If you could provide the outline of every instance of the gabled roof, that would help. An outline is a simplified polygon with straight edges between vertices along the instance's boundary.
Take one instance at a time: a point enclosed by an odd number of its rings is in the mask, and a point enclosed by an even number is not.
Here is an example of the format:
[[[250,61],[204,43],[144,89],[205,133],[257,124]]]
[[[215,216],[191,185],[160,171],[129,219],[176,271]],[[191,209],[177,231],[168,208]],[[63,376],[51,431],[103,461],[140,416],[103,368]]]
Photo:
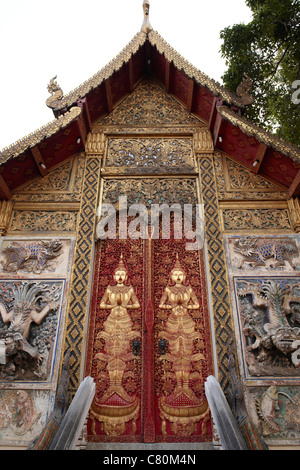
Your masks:
[[[259,128],[242,117],[244,108],[251,96],[247,92],[238,94],[232,93],[197,69],[176,52],[150,25],[147,16],[141,30],[115,59],[89,79],[65,96],[53,78],[48,86],[52,94],[47,101],[47,105],[52,108],[55,119],[45,126],[1,151],[0,156],[0,199],[10,199],[12,191],[20,185],[39,175],[43,176],[54,166],[84,148],[86,138],[93,122],[108,114],[127,96],[131,93],[142,79],[147,76],[154,78],[190,112],[207,124],[213,135],[215,148],[224,152],[230,157],[256,173],[269,179],[285,189],[289,189],[290,195],[298,195],[300,191],[300,149]],[[149,2],[144,0],[144,12]]]

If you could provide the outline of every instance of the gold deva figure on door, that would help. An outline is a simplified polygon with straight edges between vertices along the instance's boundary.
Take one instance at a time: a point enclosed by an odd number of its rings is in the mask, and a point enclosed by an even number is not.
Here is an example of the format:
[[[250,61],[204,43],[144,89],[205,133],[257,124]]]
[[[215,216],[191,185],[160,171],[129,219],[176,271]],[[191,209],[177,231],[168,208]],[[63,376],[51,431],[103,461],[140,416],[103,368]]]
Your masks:
[[[133,339],[141,336],[140,332],[133,330],[132,321],[127,309],[139,309],[140,305],[136,295],[132,286],[126,284],[128,274],[121,255],[120,262],[114,273],[114,277],[115,285],[109,285],[106,290],[100,303],[100,308],[112,310],[104,323],[104,328],[98,336],[99,339],[103,338],[105,342],[105,353],[101,352],[97,353],[95,357],[101,361],[107,363],[107,369],[109,376],[109,386],[101,398],[101,404],[92,404],[91,416],[104,423],[104,430],[106,434],[119,435],[123,433],[125,429],[125,423],[131,420],[135,420],[138,414],[139,408],[139,398],[135,395],[129,395],[123,387],[122,382],[124,374],[127,368],[127,362],[135,358],[132,343]]]
[[[177,383],[173,392],[167,397],[161,397],[160,402],[160,409],[162,421],[162,432],[165,432],[166,425],[165,418],[172,422],[172,429],[175,434],[193,434],[197,422],[206,415],[208,408],[206,400],[201,402],[189,385],[190,376],[193,370],[193,363],[204,360],[204,356],[200,353],[193,353],[194,345],[194,340],[201,338],[201,334],[195,329],[196,325],[188,311],[199,309],[200,305],[191,286],[185,283],[186,278],[186,274],[181,266],[177,255],[175,264],[170,274],[171,283],[165,289],[160,302],[159,308],[171,310],[165,325],[165,330],[160,332],[160,336],[167,340],[168,344],[168,352],[162,355],[160,359],[168,361],[172,363],[172,367],[175,374]]]

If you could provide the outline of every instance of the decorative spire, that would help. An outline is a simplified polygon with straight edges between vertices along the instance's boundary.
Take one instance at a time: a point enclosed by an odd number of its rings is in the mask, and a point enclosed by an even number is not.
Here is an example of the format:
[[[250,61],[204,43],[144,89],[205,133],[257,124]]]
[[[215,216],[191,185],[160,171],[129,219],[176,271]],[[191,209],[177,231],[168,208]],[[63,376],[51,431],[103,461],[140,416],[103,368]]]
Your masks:
[[[125,271],[127,272],[126,266],[125,266],[123,258],[123,254],[121,254],[118,266],[117,267],[115,270],[115,272],[119,270],[121,271]]]
[[[144,20],[141,30],[143,32],[147,34],[151,31],[153,30],[153,29],[150,23],[149,19],[150,1],[148,0],[144,0],[143,2]]]
[[[172,271],[175,271],[176,270],[184,272],[184,271],[180,263],[178,253],[176,255],[176,260],[173,267]]]

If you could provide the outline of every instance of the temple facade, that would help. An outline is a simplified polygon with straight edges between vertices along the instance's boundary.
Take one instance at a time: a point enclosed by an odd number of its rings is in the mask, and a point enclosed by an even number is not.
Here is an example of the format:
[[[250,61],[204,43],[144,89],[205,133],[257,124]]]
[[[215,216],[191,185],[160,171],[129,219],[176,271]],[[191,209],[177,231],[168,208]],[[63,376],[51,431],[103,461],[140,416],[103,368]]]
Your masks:
[[[205,381],[210,374],[218,379],[249,448],[259,448],[260,438],[271,449],[300,447],[300,229],[300,150],[249,122],[242,116],[246,106],[253,106],[250,77],[242,77],[237,93],[231,93],[188,63],[150,26],[148,1],[144,1],[144,22],[140,31],[112,62],[69,94],[64,95],[55,78],[50,81],[48,105],[53,111],[55,120],[0,152],[0,448],[25,449],[42,434],[59,402],[59,386],[67,357],[69,402],[86,376],[92,376],[97,388],[83,432],[84,448],[99,448],[106,443],[185,443],[218,448],[219,444],[205,392]],[[58,431],[55,421],[51,431]]]

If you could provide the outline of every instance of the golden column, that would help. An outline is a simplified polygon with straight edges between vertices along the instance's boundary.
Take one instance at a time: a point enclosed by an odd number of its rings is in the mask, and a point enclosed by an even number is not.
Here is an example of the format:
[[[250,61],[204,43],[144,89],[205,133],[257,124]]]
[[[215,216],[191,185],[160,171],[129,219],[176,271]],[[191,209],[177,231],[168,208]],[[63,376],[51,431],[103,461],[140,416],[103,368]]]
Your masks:
[[[11,220],[13,209],[13,205],[14,205],[13,201],[9,200],[4,200],[0,201],[0,236],[5,236]]]
[[[291,224],[294,231],[298,233],[300,232],[300,204],[299,199],[297,196],[296,198],[292,198],[287,201],[288,205],[288,211]]]

